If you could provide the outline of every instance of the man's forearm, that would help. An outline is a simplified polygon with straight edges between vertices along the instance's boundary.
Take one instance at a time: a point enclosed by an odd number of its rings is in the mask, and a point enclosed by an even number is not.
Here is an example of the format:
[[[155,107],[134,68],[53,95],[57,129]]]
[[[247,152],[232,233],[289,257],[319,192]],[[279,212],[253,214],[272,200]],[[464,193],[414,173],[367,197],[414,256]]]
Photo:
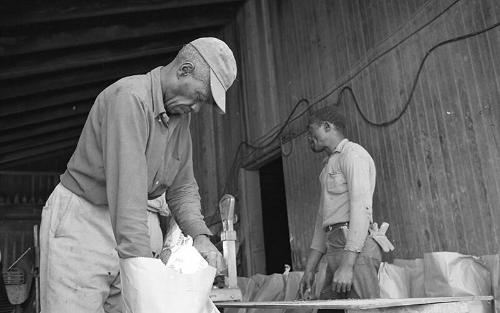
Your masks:
[[[371,208],[366,205],[365,206],[365,202],[352,199],[351,201],[349,231],[346,237],[346,244],[345,249],[351,251],[355,252],[359,252],[363,249],[364,243],[367,237],[371,219]]]
[[[315,249],[310,249],[310,250],[306,265],[305,272],[309,272],[312,273],[316,271],[317,266],[323,255],[323,252],[319,251]]]

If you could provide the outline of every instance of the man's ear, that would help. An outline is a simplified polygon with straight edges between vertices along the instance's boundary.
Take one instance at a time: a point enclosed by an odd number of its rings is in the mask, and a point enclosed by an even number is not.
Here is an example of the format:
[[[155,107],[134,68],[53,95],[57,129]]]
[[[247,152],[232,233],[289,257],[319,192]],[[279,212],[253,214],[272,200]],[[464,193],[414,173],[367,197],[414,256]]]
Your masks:
[[[194,72],[195,68],[194,64],[193,64],[190,62],[185,62],[183,63],[182,63],[177,72],[178,77],[181,77],[190,75]]]

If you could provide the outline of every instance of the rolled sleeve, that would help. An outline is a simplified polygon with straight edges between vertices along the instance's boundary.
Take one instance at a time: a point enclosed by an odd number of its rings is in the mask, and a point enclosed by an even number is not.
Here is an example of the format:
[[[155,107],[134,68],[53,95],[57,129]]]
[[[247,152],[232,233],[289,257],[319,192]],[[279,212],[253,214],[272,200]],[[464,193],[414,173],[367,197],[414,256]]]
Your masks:
[[[316,220],[313,238],[312,241],[310,248],[322,252],[320,253],[325,253],[326,251],[326,242],[325,233],[322,226],[323,222],[323,218],[321,206],[316,216]]]
[[[167,189],[166,196],[168,205],[176,221],[183,233],[194,238],[200,234],[204,234],[210,236],[212,234],[206,225],[201,211],[201,205],[198,185],[194,176],[192,158],[192,144],[191,137],[188,130],[187,138],[184,142],[182,161],[177,174],[173,181],[172,185]]]
[[[107,91],[101,100],[106,102],[102,133],[103,153],[105,171],[106,189],[113,229],[117,244],[117,250],[120,258],[141,257],[152,257],[147,219],[147,165],[145,153],[148,135],[147,119],[140,100],[134,95],[123,88],[118,88]]]
[[[345,249],[356,252],[361,252],[368,234],[368,230],[372,217],[372,202],[373,190],[370,179],[370,164],[368,159],[355,154],[351,154],[345,159],[343,172],[346,173],[346,178],[349,192],[350,212],[350,216],[349,233],[346,240]]]

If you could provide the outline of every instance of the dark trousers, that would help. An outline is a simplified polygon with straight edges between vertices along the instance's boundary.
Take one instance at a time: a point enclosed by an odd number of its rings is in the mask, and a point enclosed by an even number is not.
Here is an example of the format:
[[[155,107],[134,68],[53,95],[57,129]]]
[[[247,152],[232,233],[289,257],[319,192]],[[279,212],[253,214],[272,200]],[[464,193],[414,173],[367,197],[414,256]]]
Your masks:
[[[382,251],[376,242],[370,237],[367,238],[361,253],[357,257],[353,270],[353,284],[350,292],[346,294],[336,292],[332,282],[335,271],[339,268],[346,243],[346,239],[341,228],[335,228],[327,233],[327,251],[326,256],[328,265],[326,274],[325,283],[321,292],[320,299],[326,300],[329,299],[342,299],[353,298],[358,299],[379,298],[380,296],[378,277],[378,271],[382,256]],[[335,312],[343,312],[343,310],[319,310],[318,312],[326,313]]]

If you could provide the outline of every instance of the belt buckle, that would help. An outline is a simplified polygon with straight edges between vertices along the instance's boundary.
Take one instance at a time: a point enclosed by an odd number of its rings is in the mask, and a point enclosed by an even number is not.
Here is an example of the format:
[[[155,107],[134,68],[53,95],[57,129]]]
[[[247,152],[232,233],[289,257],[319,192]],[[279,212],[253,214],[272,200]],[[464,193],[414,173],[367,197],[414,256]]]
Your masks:
[[[339,229],[344,226],[348,226],[349,224],[348,222],[345,222],[341,223],[337,223],[329,225],[324,229],[326,230],[324,231],[329,232],[337,228],[339,228]]]

